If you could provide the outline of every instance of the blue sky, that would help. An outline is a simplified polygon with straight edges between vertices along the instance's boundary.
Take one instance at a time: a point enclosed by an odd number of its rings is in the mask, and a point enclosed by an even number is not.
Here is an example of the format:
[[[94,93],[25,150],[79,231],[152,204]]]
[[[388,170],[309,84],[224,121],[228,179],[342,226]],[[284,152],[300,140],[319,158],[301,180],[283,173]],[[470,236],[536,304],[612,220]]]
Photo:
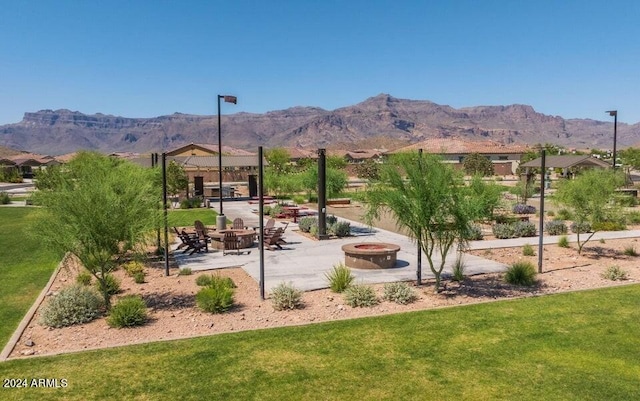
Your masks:
[[[217,94],[237,95],[238,105],[224,104],[223,115],[242,111],[259,113],[301,105],[332,109],[354,104],[382,92],[401,98],[427,100],[456,107],[484,105],[529,104],[542,113],[570,118],[612,119],[603,111],[618,108],[620,122],[640,123],[640,1],[529,1],[519,0],[379,1],[375,0],[221,1],[75,1],[2,0],[0,10],[0,124],[20,122],[24,112],[59,108],[132,117],[152,117],[176,112],[215,115]]]

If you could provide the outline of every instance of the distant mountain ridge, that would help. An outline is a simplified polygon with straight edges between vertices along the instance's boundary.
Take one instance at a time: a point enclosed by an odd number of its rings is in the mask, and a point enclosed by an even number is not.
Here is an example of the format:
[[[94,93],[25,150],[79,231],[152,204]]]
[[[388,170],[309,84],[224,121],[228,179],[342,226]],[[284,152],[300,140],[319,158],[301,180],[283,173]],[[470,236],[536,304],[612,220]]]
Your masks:
[[[473,140],[489,139],[503,143],[552,143],[574,148],[612,148],[612,122],[586,119],[569,119],[541,114],[528,105],[486,106],[469,107],[457,109],[425,100],[398,99],[386,94],[381,94],[357,104],[330,111],[315,107],[297,107],[260,114],[244,112],[222,116],[223,145],[254,151],[261,145],[266,147],[343,148],[365,147],[372,144],[381,144],[389,148],[402,146],[432,138],[457,138]],[[99,114],[90,115],[68,110],[42,110],[25,113],[23,120],[19,123],[0,126],[0,145],[12,148],[53,155],[86,149],[108,152],[143,152],[168,150],[190,143],[217,143],[217,116],[192,115],[179,113],[151,118],[131,118]],[[618,123],[618,147],[640,143],[640,123],[632,125]]]

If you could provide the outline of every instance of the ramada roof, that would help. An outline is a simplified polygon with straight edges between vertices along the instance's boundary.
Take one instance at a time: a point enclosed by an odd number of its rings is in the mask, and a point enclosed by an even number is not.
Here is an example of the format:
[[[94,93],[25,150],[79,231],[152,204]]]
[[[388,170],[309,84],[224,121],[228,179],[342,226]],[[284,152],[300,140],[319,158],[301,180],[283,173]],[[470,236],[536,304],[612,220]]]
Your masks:
[[[579,166],[594,166],[604,168],[608,168],[612,166],[608,163],[590,155],[562,155],[558,156],[545,156],[545,168],[567,168]],[[528,162],[521,165],[521,167],[540,168],[541,166],[541,158],[536,159]]]
[[[507,145],[497,142],[488,140],[486,141],[472,141],[456,139],[438,138],[434,138],[397,149],[387,153],[397,153],[415,151],[422,148],[424,152],[438,154],[469,154],[473,153],[486,154],[523,154],[531,149],[526,145],[521,145],[511,144]]]

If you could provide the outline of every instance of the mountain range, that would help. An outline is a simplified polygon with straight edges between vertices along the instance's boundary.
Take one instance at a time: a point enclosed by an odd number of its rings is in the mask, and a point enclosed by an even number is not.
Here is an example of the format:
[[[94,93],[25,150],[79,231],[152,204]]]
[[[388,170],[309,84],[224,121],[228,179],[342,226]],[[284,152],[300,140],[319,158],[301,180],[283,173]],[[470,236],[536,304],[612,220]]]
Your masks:
[[[257,152],[257,146],[344,149],[367,148],[383,148],[391,149],[432,138],[453,138],[473,140],[492,140],[507,144],[511,143],[524,144],[551,143],[572,148],[589,148],[610,149],[613,144],[613,122],[587,119],[567,119],[538,113],[529,105],[485,106],[468,107],[459,109],[425,100],[398,99],[387,94],[381,94],[357,104],[329,111],[315,107],[297,107],[260,114],[244,112],[222,116],[222,141],[224,145]],[[84,149],[106,152],[142,152],[169,150],[190,143],[217,143],[217,116],[192,115],[179,113],[151,118],[131,118],[100,114],[89,115],[64,109],[27,112],[21,122],[0,126],[0,145],[11,148],[52,155],[62,154]],[[640,143],[640,122],[632,125],[618,123],[617,147],[632,146]]]

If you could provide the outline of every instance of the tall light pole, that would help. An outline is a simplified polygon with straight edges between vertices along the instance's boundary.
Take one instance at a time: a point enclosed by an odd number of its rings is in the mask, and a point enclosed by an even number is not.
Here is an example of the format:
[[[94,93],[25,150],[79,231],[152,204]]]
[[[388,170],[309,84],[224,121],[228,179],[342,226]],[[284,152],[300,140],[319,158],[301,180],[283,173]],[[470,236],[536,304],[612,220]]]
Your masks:
[[[217,218],[217,229],[221,230],[226,228],[226,218],[223,212],[223,202],[222,193],[223,189],[222,180],[223,175],[222,172],[222,156],[221,133],[221,112],[220,101],[222,98],[225,102],[230,103],[237,104],[237,97],[228,95],[217,95],[218,117],[218,158],[219,180],[219,207],[220,213]]]
[[[607,114],[608,112],[610,116],[614,116],[614,128],[613,147],[613,168],[615,171],[616,167],[616,154],[617,134],[617,110],[609,110],[611,111],[606,111]]]

